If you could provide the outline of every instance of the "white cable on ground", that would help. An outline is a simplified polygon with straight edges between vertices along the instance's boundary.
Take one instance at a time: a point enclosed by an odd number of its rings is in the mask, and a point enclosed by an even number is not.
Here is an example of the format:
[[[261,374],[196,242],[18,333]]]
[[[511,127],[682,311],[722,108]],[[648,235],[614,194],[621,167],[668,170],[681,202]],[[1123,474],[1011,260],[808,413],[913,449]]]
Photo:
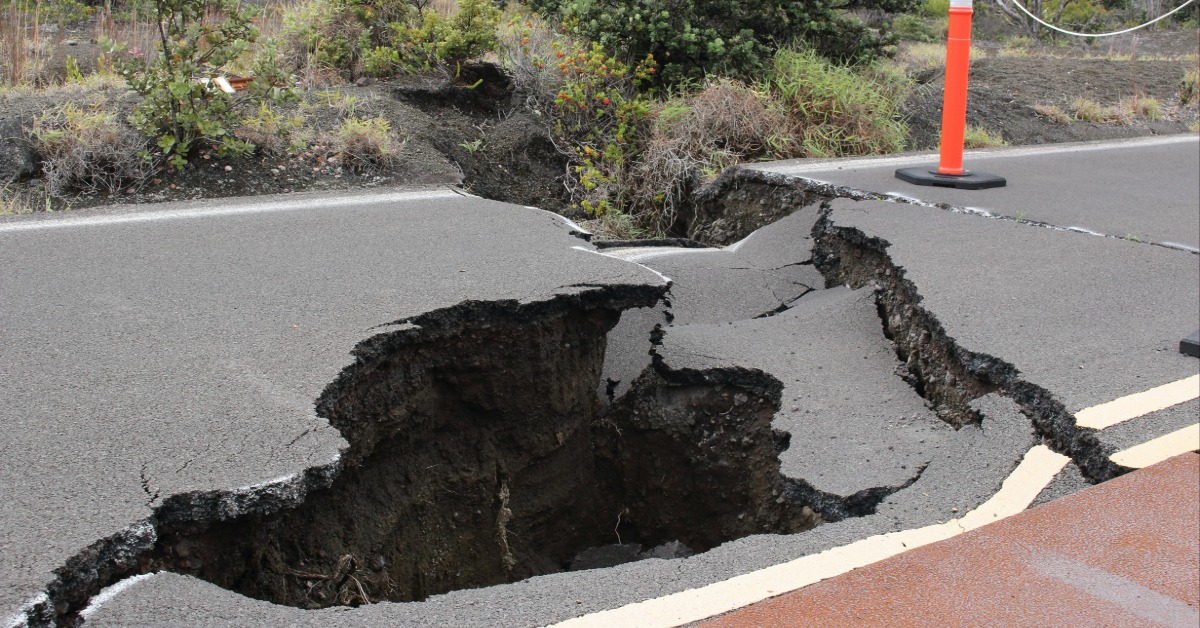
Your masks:
[[[1017,0],[1006,0],[1016,6],[1023,12],[1038,23],[1052,30],[1068,35],[1082,37],[1106,37],[1124,34],[1138,30],[1154,24],[1170,16],[1191,4],[1194,0],[1188,0],[1171,11],[1165,14],[1147,22],[1137,26],[1118,31],[1106,33],[1082,33],[1070,31],[1057,27],[1044,21],[1029,11]]]

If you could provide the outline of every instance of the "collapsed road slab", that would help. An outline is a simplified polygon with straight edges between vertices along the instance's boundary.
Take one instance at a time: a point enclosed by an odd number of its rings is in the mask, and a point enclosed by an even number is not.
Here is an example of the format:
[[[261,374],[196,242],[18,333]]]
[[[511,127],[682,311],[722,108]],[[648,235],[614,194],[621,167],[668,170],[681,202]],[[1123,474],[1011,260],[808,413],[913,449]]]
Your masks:
[[[486,330],[494,321],[471,304],[490,303],[504,316],[535,318],[549,310],[609,311],[612,325],[621,309],[653,304],[666,289],[666,281],[649,270],[586,251],[573,226],[554,215],[436,190],[363,197],[349,203],[287,200],[236,207],[207,205],[143,212],[93,212],[0,221],[0,371],[5,439],[0,445],[0,480],[5,504],[0,517],[0,605],[4,617],[56,620],[80,602],[100,580],[136,568],[137,553],[155,544],[156,529],[165,519],[222,518],[292,506],[329,482],[342,466],[349,445],[313,406],[341,373],[396,337],[462,326]]]
[[[1115,237],[1175,245],[1200,252],[1200,197],[1196,195],[1197,174],[1200,170],[1200,138],[1193,135],[1131,140],[1013,148],[967,152],[965,166],[1007,177],[1007,187],[976,191],[913,186],[894,177],[897,168],[936,164],[937,154],[862,159],[778,161],[748,167],[875,194],[886,194],[931,203],[978,210],[1011,218],[1088,231]],[[1195,329],[1182,331],[1180,338]]]
[[[606,394],[615,397],[624,393],[632,382],[650,363],[651,333],[655,326],[730,322],[766,316],[785,310],[806,293],[824,287],[824,278],[811,262],[812,229],[817,217],[817,207],[810,207],[763,227],[742,240],[727,247],[702,248],[665,246],[633,246],[603,249],[604,254],[652,268],[671,279],[673,286],[664,307],[629,312],[610,334],[604,372]]]
[[[1074,412],[1197,374],[1196,361],[1173,350],[1176,336],[1200,317],[1200,258],[1190,253],[1128,241],[1082,234],[903,203],[834,200],[817,241],[830,273],[856,286],[875,281],[886,288],[883,303],[888,329],[907,358],[907,367],[936,398],[941,388],[963,387],[958,378],[975,378],[978,390],[1003,389],[1021,401],[1046,431],[1057,421],[1069,432]],[[1097,444],[1091,435],[1079,431],[1059,444],[1065,451]],[[1112,473],[1101,447],[1094,453],[1095,468],[1083,468],[1097,478]],[[962,364],[962,369],[941,372],[946,362]]]
[[[900,365],[890,342],[883,335],[872,291],[834,288],[799,299],[793,308],[776,316],[721,325],[688,325],[669,328],[657,353],[666,369],[699,371],[731,367],[762,370],[783,382],[782,407],[773,420],[773,427],[790,434],[790,446],[780,454],[783,474],[835,499],[846,500],[839,507],[854,509],[853,502],[866,501],[868,511],[883,497],[913,482],[947,441],[953,429],[928,410],[917,393],[894,373]]]

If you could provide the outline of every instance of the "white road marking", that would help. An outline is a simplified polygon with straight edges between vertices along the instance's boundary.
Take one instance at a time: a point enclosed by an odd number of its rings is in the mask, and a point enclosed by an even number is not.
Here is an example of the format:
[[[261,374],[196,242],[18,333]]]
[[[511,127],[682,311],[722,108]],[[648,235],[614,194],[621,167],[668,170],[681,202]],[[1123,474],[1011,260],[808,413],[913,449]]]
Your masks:
[[[414,190],[377,194],[280,200],[232,205],[212,205],[190,208],[151,210],[107,215],[87,216],[65,214],[48,218],[0,223],[0,234],[76,227],[113,225],[193,218],[279,212],[373,204],[378,203],[399,203],[462,196],[454,191],[442,189],[428,190]]]
[[[1200,449],[1200,422],[1146,442],[1115,453],[1110,458],[1114,463],[1128,468],[1137,469],[1144,468],[1173,457]]]
[[[139,582],[148,578],[155,574],[142,574],[130,577],[120,581],[101,590],[100,593],[93,597],[87,607],[80,611],[79,616],[85,621],[105,604],[124,591],[130,588]]]
[[[692,253],[696,254],[725,252],[724,249],[716,248],[656,247],[630,247],[626,248],[603,249],[598,252],[604,255],[632,262],[639,262],[649,259],[674,255]]]
[[[1167,145],[1200,141],[1200,137],[1189,135],[1174,135],[1123,141],[1044,146],[965,152],[965,158],[975,160],[996,157],[1008,158],[1111,150],[1115,148],[1136,148]],[[836,169],[843,163],[848,171],[879,167],[899,167],[935,163],[937,159],[937,153],[925,154],[867,159],[855,158],[808,160],[755,164],[747,166],[757,170],[792,175]]]
[[[961,518],[944,523],[876,536],[705,586],[568,620],[556,625],[569,628],[622,626],[655,627],[671,627],[708,618],[848,572],[923,545],[950,538],[1023,511],[1069,462],[1068,458],[1039,445],[1031,449],[993,497]]]
[[[604,252],[591,249],[580,246],[574,246],[573,249],[592,254],[599,255],[630,262],[655,274],[667,284],[671,284],[672,280],[667,276],[657,270],[641,264],[634,260],[615,256]]]
[[[48,602],[48,596],[44,591],[36,596],[26,601],[19,612],[5,619],[3,624],[5,628],[21,628],[28,625],[28,615],[37,607]]]
[[[1076,425],[1080,427],[1101,430],[1123,422],[1185,402],[1200,398],[1200,374],[1187,378],[1081,410],[1075,414]]]

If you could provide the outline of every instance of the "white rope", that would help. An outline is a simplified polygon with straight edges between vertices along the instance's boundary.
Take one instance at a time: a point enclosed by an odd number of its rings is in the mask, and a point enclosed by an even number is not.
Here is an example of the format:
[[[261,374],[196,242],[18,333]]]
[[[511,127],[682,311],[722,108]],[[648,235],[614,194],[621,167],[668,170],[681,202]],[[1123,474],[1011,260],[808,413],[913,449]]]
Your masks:
[[[1019,8],[1023,12],[1038,23],[1052,30],[1068,35],[1083,37],[1106,37],[1120,35],[1138,30],[1154,24],[1170,16],[1191,4],[1194,0],[1188,0],[1171,11],[1150,21],[1137,26],[1113,32],[1105,33],[1082,33],[1070,31],[1055,26],[1044,21],[1029,11],[1017,0],[1007,0]],[[999,0],[1003,2],[1006,0]]]

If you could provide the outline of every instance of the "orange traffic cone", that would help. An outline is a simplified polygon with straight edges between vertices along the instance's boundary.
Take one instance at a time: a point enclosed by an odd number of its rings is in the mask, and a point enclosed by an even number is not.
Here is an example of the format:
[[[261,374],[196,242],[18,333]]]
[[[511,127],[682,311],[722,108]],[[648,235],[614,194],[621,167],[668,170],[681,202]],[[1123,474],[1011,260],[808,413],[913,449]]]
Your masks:
[[[963,152],[969,67],[972,8],[972,0],[951,0],[949,11],[949,26],[947,46],[939,166],[935,169],[921,167],[897,169],[895,176],[907,182],[919,185],[949,187],[964,189],[981,189],[1006,186],[1005,178],[983,173],[967,171],[963,167]]]

